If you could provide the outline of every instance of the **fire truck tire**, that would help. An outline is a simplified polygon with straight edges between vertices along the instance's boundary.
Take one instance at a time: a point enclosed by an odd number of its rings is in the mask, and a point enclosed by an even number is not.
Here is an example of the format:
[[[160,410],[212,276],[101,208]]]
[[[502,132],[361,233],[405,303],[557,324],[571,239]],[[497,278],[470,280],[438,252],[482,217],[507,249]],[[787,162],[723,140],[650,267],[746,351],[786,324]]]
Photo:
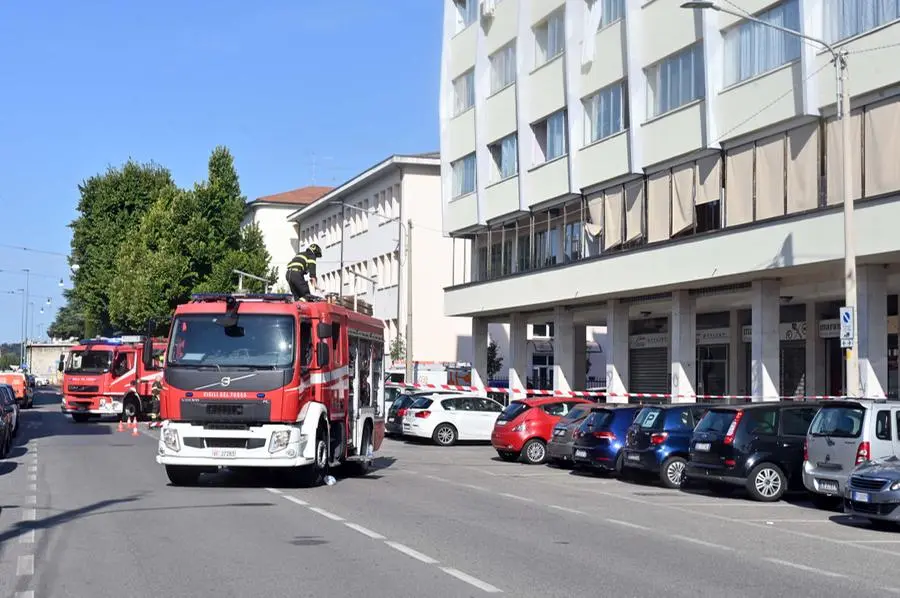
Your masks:
[[[133,417],[139,419],[141,414],[140,403],[138,398],[132,395],[126,397],[123,404],[123,414],[127,422]]]
[[[317,430],[314,451],[314,463],[300,468],[299,475],[299,480],[302,485],[306,487],[315,487],[322,484],[326,475],[329,461],[328,438],[327,429],[323,421],[319,426]]]
[[[345,464],[352,475],[363,476],[369,473],[372,468],[372,459],[366,459],[361,461],[353,461]],[[374,452],[374,446],[372,440],[372,425],[369,419],[365,425],[362,438],[361,446],[364,456]]]
[[[194,485],[199,481],[199,477],[202,471],[199,467],[172,465],[165,466],[167,476],[173,486],[190,486]]]
[[[72,418],[75,423],[84,423],[89,421],[89,415],[81,413],[72,414]]]

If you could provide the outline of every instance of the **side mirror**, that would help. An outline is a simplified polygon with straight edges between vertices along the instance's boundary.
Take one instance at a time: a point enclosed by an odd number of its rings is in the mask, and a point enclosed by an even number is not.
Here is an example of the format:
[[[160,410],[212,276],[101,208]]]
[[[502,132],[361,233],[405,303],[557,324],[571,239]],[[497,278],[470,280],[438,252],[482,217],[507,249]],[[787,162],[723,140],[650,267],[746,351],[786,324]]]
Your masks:
[[[146,337],[143,342],[142,353],[142,360],[144,368],[147,370],[153,369],[153,351],[152,340],[150,337]]]
[[[330,338],[333,333],[332,325],[328,323],[323,322],[319,322],[317,326],[317,335],[319,339],[323,339]]]
[[[64,371],[65,363],[65,356],[63,355],[64,356],[60,356],[58,363],[58,369],[59,373]]]
[[[320,368],[329,366],[330,351],[327,343],[323,341],[319,341],[316,346],[316,352],[317,364]]]

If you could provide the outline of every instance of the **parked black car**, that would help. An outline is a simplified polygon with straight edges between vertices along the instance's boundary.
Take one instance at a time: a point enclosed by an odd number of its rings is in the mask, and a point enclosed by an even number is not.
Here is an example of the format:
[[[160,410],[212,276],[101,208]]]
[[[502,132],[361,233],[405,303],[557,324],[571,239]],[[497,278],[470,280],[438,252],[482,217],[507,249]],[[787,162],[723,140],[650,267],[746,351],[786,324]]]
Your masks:
[[[547,447],[550,464],[557,466],[571,465],[573,461],[574,442],[573,437],[575,431],[589,414],[595,405],[587,404],[577,404],[565,415],[555,425]]]
[[[808,429],[822,403],[815,402],[785,401],[717,407],[711,408],[695,428],[691,442],[690,459],[685,470],[685,482],[705,484],[717,488],[732,486],[744,486],[753,499],[765,502],[778,501],[788,489],[802,490],[802,468],[804,457],[804,445]]]

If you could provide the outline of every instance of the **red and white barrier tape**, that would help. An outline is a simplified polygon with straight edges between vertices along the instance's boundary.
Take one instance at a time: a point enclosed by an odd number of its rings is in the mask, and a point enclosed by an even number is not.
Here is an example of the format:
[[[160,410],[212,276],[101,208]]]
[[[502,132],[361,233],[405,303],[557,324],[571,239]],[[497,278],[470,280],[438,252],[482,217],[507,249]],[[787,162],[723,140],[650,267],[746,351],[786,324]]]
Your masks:
[[[444,384],[430,384],[418,383],[414,384],[392,383],[386,383],[385,387],[394,388],[408,388],[461,391],[466,392],[499,393],[527,396],[570,397],[609,397],[618,398],[673,399],[734,400],[750,400],[762,398],[784,400],[829,400],[847,398],[844,396],[821,395],[756,397],[748,395],[715,395],[693,394],[649,393],[620,393],[601,391],[576,391],[525,389],[513,389],[498,387],[480,387]]]

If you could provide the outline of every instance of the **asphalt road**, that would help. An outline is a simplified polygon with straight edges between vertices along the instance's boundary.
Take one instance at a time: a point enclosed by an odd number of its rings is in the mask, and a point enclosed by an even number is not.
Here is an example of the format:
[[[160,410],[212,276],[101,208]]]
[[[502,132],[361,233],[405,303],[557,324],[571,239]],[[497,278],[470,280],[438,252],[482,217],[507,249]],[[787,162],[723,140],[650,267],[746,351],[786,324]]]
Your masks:
[[[295,490],[226,473],[208,477],[199,488],[172,488],[154,459],[155,435],[144,428],[138,436],[117,432],[113,423],[75,424],[58,412],[58,396],[43,393],[37,409],[25,412],[13,455],[0,462],[0,597],[243,596],[281,595],[328,597],[359,596],[461,597],[500,593],[539,597],[604,596],[731,596],[826,595],[881,596],[900,593],[900,533],[876,531],[863,522],[793,500],[772,505],[663,489],[656,485],[577,475],[567,471],[499,462],[489,446],[441,447],[387,440],[375,472],[364,478],[339,478],[335,486]]]

